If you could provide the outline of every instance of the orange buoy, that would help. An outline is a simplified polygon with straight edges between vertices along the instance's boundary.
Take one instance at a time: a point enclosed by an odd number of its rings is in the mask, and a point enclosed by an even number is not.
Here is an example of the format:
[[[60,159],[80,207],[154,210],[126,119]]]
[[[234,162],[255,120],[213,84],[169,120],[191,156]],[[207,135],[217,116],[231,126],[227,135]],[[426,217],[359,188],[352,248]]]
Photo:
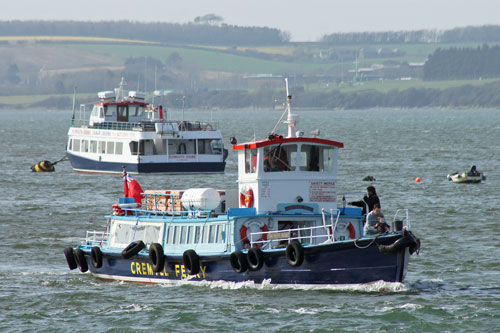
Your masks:
[[[416,183],[421,182],[421,178],[419,177],[418,176],[415,180],[415,182],[418,182]]]

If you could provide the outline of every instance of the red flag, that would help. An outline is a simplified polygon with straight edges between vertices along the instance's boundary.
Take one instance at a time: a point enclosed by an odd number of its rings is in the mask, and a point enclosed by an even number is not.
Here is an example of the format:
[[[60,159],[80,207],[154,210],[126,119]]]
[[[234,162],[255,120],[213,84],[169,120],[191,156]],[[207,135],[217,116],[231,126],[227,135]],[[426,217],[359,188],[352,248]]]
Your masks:
[[[145,196],[142,193],[144,192],[139,183],[125,172],[124,173],[124,194],[126,198],[134,198],[135,203],[141,204]]]

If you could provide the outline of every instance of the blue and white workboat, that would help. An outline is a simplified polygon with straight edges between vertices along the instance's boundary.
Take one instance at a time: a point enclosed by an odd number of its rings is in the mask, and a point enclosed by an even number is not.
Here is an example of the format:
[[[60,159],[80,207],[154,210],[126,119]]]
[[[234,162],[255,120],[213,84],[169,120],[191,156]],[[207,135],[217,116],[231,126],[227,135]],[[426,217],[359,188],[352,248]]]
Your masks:
[[[295,130],[297,117],[290,113],[290,95],[283,116],[287,113],[288,135],[284,137],[273,133],[267,138],[239,144],[232,138],[233,149],[238,155],[238,187],[233,190],[218,190],[211,188],[193,188],[182,191],[165,190],[145,191],[142,203],[136,203],[130,198],[122,198],[112,215],[108,216],[105,231],[90,231],[78,247],[65,249],[65,256],[70,269],[78,268],[83,272],[89,271],[98,279],[150,283],[166,283],[172,280],[189,279],[193,281],[209,280],[269,282],[273,284],[338,284],[363,283],[381,280],[392,282],[403,282],[411,253],[419,252],[420,242],[410,230],[408,211],[404,209],[395,212],[390,232],[365,236],[363,229],[365,218],[360,207],[345,207],[345,200],[337,205],[337,159],[343,143],[315,137],[305,137]]]
[[[123,78],[120,87],[112,91],[98,92],[99,101],[95,103],[88,119],[85,113],[85,106],[82,105],[78,119],[73,114],[73,122],[68,132],[67,155],[74,170],[83,173],[122,173],[122,166],[126,166],[128,173],[224,173],[227,151],[223,147],[223,138],[216,122],[182,121],[167,120],[166,110],[159,106],[154,106],[144,102],[145,94],[137,91],[129,91],[126,97],[124,91],[124,83]]]

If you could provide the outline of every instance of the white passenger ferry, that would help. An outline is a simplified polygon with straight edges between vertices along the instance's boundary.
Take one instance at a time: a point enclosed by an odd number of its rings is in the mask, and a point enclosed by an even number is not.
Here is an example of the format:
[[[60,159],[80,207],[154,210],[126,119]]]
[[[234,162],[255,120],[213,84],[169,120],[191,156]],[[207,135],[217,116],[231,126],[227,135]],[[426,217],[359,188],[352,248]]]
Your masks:
[[[98,92],[98,99],[87,120],[84,104],[80,108],[78,120],[73,113],[73,120],[68,132],[67,155],[75,171],[85,173],[121,173],[124,165],[129,173],[220,173],[224,171],[227,152],[224,148],[222,135],[216,122],[186,121],[167,120],[166,111],[161,106],[154,106],[145,102],[145,93],[130,90],[125,97],[123,78],[120,87],[112,91]]]

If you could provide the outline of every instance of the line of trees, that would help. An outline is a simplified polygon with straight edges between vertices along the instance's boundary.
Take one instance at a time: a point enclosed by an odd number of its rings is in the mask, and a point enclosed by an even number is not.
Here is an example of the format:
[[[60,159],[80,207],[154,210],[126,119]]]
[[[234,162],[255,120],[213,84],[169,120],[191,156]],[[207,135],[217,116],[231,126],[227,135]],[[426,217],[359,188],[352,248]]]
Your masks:
[[[21,21],[17,20],[9,21],[0,21],[0,33],[4,36],[24,36],[28,35],[43,36],[84,36],[118,38],[152,41],[166,43],[198,44],[205,45],[279,45],[290,41],[290,34],[274,28],[260,27],[245,27],[223,24],[213,25],[209,19],[205,18],[204,20],[200,19],[198,23],[177,24],[156,22],[150,23],[145,23],[126,21],[102,21],[98,22],[82,21]]]
[[[469,42],[476,43],[500,42],[500,26],[496,25],[486,25],[477,27],[468,27],[456,28],[444,31],[436,30],[400,31],[372,32],[335,33],[322,36],[321,42],[328,44],[339,44],[343,45],[350,44],[380,44],[423,43],[465,43]]]
[[[489,46],[485,44],[481,47],[473,48],[461,48],[437,49],[434,53],[430,55],[424,66],[424,80],[445,80],[468,79],[493,78],[500,76],[500,46]]]

